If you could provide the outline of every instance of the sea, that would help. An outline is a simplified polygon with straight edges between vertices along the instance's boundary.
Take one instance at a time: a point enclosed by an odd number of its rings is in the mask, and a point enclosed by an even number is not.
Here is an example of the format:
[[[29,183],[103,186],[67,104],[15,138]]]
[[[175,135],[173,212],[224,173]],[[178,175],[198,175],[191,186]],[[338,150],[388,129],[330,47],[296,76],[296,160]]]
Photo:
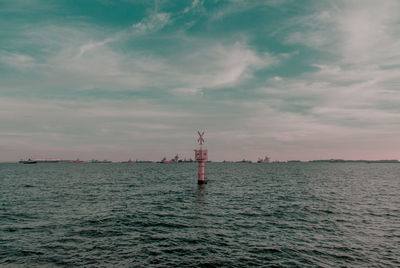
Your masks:
[[[400,164],[392,163],[209,163],[207,167],[208,184],[197,185],[197,163],[162,164],[156,163],[44,163],[32,164],[6,163],[0,164],[0,267],[400,267]]]

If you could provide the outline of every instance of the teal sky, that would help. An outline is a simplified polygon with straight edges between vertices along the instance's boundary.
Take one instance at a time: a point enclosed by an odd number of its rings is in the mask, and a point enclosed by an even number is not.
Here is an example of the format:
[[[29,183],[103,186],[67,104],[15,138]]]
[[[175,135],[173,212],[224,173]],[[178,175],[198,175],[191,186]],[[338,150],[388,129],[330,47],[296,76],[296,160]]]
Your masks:
[[[343,158],[348,159],[400,159],[400,1],[344,0],[340,1],[248,0],[195,0],[191,1],[109,0],[2,0],[0,6],[0,161],[12,161],[30,157],[44,158],[125,160],[129,159],[156,160],[178,154],[182,157],[193,157],[197,130],[204,130],[211,160],[253,160],[268,155],[274,160]]]

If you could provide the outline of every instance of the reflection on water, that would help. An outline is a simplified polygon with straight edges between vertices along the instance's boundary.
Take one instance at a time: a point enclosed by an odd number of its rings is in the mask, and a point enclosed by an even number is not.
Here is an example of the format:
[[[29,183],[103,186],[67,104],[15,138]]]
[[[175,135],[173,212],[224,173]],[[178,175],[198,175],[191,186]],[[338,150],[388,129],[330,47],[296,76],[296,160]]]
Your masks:
[[[201,185],[197,185],[196,198],[198,200],[204,201],[206,197],[206,185],[204,184],[199,184]]]
[[[206,185],[204,184],[199,184],[201,185],[197,185],[195,189],[195,204],[196,212],[198,213],[202,213],[206,207]]]

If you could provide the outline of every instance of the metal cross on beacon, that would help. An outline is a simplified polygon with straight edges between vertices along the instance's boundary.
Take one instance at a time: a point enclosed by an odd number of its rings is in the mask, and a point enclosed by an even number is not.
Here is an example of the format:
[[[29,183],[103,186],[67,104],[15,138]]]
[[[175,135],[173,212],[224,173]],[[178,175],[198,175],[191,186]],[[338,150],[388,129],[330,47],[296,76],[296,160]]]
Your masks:
[[[204,130],[201,134],[200,131],[198,131],[198,133],[199,137],[197,141],[198,141],[201,146],[204,142],[204,137],[203,139],[204,134]]]

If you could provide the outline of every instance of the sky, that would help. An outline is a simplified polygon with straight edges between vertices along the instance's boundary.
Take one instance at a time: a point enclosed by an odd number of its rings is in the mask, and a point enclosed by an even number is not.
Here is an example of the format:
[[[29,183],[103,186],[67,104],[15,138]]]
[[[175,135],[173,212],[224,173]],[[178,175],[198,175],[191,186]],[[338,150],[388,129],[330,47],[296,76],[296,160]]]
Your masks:
[[[268,155],[272,160],[353,159],[400,159],[400,0],[334,0],[330,1],[258,0],[122,0],[118,1],[106,0],[0,0],[0,161],[16,161],[22,158],[105,159],[116,161],[129,160],[159,160],[163,157],[171,158],[177,154],[181,157],[192,158],[197,144],[197,130],[205,131],[205,140],[211,161],[254,159]]]

